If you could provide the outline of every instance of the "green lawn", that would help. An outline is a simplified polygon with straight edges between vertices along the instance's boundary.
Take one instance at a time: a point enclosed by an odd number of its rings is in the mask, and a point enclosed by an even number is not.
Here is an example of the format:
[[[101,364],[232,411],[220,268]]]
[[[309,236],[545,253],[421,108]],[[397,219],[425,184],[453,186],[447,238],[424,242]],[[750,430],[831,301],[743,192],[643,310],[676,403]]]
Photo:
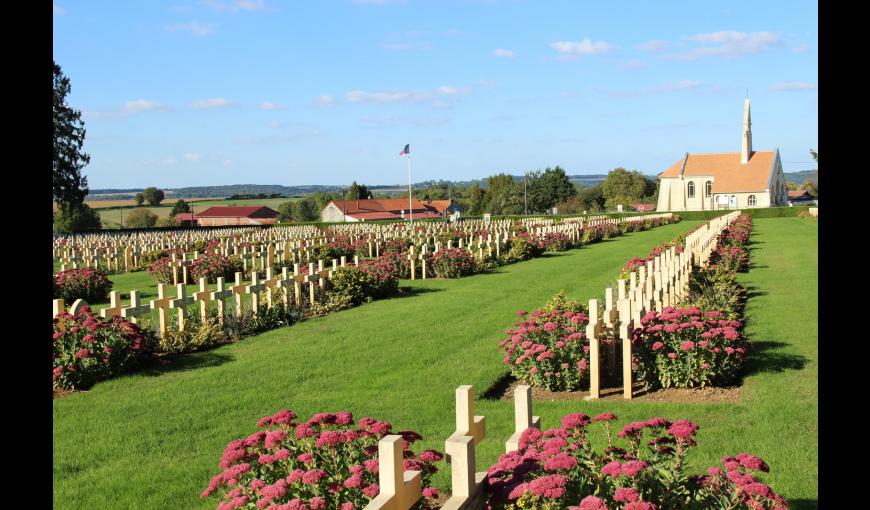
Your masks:
[[[172,365],[101,383],[89,391],[54,401],[54,500],[56,508],[213,508],[216,500],[198,501],[198,495],[218,469],[219,458],[228,441],[251,433],[258,418],[282,408],[291,408],[304,418],[318,411],[352,410],[356,418],[369,416],[390,421],[396,429],[415,429],[426,438],[419,447],[443,449],[445,438],[454,431],[454,389],[461,384],[473,384],[478,396],[505,372],[497,345],[519,309],[534,309],[560,290],[577,299],[599,298],[628,258],[645,255],[651,247],[699,224],[688,221],[501,268],[498,272],[456,280],[407,281],[416,291],[410,296],[380,301],[264,334],[206,352],[179,357]],[[580,411],[592,414],[608,410],[618,414],[620,423],[657,416],[693,419],[701,425],[700,444],[691,458],[698,470],[716,464],[722,455],[747,451],[764,457],[773,472],[764,478],[799,508],[816,508],[817,480],[817,223],[793,218],[757,220],[752,271],[743,279],[754,291],[746,312],[754,318],[748,331],[759,347],[754,373],[747,378],[742,404],[672,404],[629,402],[535,402],[535,415],[541,415],[544,427],[555,426],[565,413]],[[513,406],[510,402],[477,400],[475,413],[487,416],[487,438],[478,449],[478,470],[496,461],[513,426]],[[442,461],[436,483],[444,489],[449,486],[449,468]]]

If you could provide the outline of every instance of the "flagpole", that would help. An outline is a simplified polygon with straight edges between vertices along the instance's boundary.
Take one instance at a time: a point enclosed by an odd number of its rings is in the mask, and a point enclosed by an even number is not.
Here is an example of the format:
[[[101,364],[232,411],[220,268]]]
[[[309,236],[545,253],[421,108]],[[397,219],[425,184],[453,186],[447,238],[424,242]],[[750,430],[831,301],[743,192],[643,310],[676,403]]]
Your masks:
[[[413,223],[412,204],[412,198],[411,175],[411,165],[410,154],[407,154],[408,168],[408,174],[409,196],[409,213],[410,223]]]

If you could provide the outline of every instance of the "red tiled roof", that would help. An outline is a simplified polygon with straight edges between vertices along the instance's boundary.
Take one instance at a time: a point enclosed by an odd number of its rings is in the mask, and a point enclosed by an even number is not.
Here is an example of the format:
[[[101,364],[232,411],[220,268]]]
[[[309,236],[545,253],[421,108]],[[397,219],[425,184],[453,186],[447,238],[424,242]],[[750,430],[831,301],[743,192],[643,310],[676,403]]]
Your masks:
[[[378,220],[401,220],[409,218],[407,214],[402,218],[401,214],[388,211],[384,211],[380,212],[350,213],[346,215],[358,220],[365,220],[369,221]],[[430,211],[424,212],[415,212],[413,214],[413,219],[434,219],[441,218],[441,215]]]
[[[196,214],[192,212],[188,213],[177,213],[174,218],[174,221],[177,223],[184,221],[196,221]]]
[[[435,209],[439,214],[444,214],[447,209],[452,205],[452,200],[433,200],[426,204],[428,206]]]
[[[657,208],[655,204],[631,204],[630,207],[640,212],[649,211],[653,211]]]
[[[724,193],[762,191],[768,189],[769,179],[775,153],[771,151],[754,151],[746,164],[740,164],[741,152],[710,154],[689,154],[685,164],[683,176],[713,176],[712,193]],[[657,177],[678,177],[683,164],[683,157],[661,174]]]
[[[349,200],[334,200],[333,202],[337,207],[348,215],[360,213],[364,213],[393,211],[397,213],[402,210],[408,211],[409,201],[403,197],[396,199],[371,199]],[[422,212],[427,210],[426,204],[414,198],[411,203],[413,210]]]
[[[278,212],[271,209],[265,206],[213,206],[197,214],[197,218],[208,217],[242,217],[273,218],[278,216]]]
[[[788,193],[788,198],[796,198],[805,197],[810,198],[813,196],[806,190],[790,190],[786,193]]]

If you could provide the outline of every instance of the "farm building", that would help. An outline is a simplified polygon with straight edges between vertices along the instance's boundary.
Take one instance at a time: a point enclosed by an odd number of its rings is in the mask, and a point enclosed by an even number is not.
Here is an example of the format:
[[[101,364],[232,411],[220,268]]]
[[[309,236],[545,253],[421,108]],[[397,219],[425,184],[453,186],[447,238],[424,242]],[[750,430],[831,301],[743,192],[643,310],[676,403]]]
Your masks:
[[[788,193],[788,201],[797,204],[804,204],[815,201],[815,197],[807,190],[789,190]]]
[[[411,210],[409,215],[409,201],[403,198],[398,199],[372,199],[350,200],[334,200],[328,203],[321,212],[321,220],[325,222],[358,221],[421,219],[428,219],[443,218],[447,214],[455,211],[455,204],[450,200],[422,201],[415,199],[411,201]]]
[[[747,97],[745,104],[742,148],[740,152],[705,154],[687,154],[659,175],[658,211],[709,210],[783,206],[788,204],[784,177],[778,148],[773,151],[752,151],[750,103]]]
[[[196,214],[196,220],[199,226],[247,225],[254,225],[273,224],[277,222],[278,212],[266,206],[214,206]]]
[[[174,220],[174,225],[181,227],[186,227],[197,226],[197,217],[195,213],[192,212],[188,213],[179,213],[175,215]]]

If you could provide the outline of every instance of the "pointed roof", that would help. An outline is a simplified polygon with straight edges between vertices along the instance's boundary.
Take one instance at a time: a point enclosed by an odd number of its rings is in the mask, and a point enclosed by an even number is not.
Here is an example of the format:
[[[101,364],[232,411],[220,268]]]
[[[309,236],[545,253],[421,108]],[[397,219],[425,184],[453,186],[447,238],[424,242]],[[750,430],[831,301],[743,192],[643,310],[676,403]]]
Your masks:
[[[689,154],[676,162],[657,176],[661,178],[668,178],[679,177],[681,173],[685,177],[713,177],[712,193],[728,193],[762,191],[768,189],[776,153],[772,151],[755,151],[751,155],[747,164],[741,164],[741,152],[710,154]]]

